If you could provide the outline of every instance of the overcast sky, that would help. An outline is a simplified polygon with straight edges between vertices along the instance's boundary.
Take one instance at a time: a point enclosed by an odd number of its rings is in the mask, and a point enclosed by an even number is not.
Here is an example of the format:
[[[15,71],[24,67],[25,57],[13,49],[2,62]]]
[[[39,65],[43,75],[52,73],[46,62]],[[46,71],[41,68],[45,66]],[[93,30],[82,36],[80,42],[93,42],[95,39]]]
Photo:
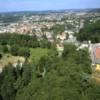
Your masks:
[[[100,0],[0,0],[0,12],[11,11],[27,11],[42,10],[51,10],[66,9],[72,9],[76,8],[74,9],[83,8],[100,8]]]

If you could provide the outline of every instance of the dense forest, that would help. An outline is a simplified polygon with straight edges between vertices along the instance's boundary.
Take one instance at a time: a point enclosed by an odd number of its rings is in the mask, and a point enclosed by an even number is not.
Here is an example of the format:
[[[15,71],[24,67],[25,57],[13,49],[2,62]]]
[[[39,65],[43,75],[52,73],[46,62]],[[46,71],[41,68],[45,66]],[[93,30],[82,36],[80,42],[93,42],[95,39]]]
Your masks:
[[[100,20],[92,23],[90,23],[87,24],[86,22],[84,29],[83,27],[77,35],[77,39],[81,41],[91,40],[93,43],[97,43],[100,42]]]
[[[91,80],[91,61],[87,49],[76,51],[76,47],[75,46],[71,44],[67,44],[66,46],[65,44],[65,49],[61,57],[58,57],[56,52],[55,51],[50,54],[49,54],[46,56],[42,56],[39,61],[38,60],[35,64],[33,60],[31,63],[27,61],[26,61],[21,68],[19,64],[15,69],[11,64],[10,64],[5,67],[3,71],[0,75],[0,100],[99,100],[100,98],[100,86]]]
[[[45,41],[47,40],[44,35],[42,38],[44,39],[44,41],[41,40],[40,42],[38,41],[36,35],[31,36],[27,35],[22,35],[15,33],[12,34],[8,33],[2,33],[4,34],[0,34],[0,45],[17,45],[21,47],[29,47],[33,48],[40,47],[45,47],[43,46],[47,47],[49,43],[47,42],[49,41]]]
[[[19,62],[15,68],[11,63],[10,63],[4,67],[3,71],[0,74],[0,100],[100,100],[100,87],[99,83],[94,81],[91,77],[92,73],[90,55],[87,49],[86,48],[78,51],[76,46],[72,44],[65,44],[64,46],[64,50],[61,57],[59,57],[54,45],[56,45],[49,42],[48,41],[44,35],[40,41],[39,42],[36,36],[36,35],[31,36],[27,35],[12,34],[8,33],[2,33],[4,34],[0,34],[0,58],[1,60],[4,54],[9,54],[9,53],[13,56],[21,56],[27,59],[25,61],[21,67]],[[80,31],[77,35],[77,39],[81,41],[90,40],[95,43],[96,42],[100,42],[100,21],[96,21],[98,22],[88,24],[82,29]],[[39,60],[33,59],[29,63],[31,52],[30,53],[31,48],[33,50],[37,48],[43,48],[38,50],[46,49],[51,50],[53,50],[40,58]],[[54,28],[56,29],[51,29],[56,32],[54,33],[60,32],[59,30],[60,28],[64,31],[64,27],[58,26]],[[34,55],[39,56],[41,52],[42,51],[40,51],[36,54]]]
[[[4,34],[0,34],[0,49],[3,49],[4,53],[10,52],[12,55],[17,56],[22,56],[29,57],[30,54],[29,53],[30,50],[28,49],[33,48],[39,48],[37,47],[44,48],[51,48],[52,46],[50,42],[49,42],[45,36],[42,37],[42,40],[38,41],[37,37],[36,36],[36,35],[31,36],[27,35],[22,35],[14,33],[13,34],[7,33],[2,33]]]

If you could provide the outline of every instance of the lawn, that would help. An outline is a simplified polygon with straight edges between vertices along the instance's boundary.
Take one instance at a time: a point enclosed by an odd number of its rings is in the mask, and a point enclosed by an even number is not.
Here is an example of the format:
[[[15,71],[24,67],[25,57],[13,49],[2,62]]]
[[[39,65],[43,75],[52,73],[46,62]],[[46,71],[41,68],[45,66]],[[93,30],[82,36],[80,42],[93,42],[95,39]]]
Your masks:
[[[36,61],[35,62],[39,61],[39,59],[43,56],[47,55],[51,50],[46,48],[32,48],[30,49],[31,53],[30,60],[32,62]]]
[[[31,54],[29,60],[29,61],[33,63],[37,63],[42,56],[48,55],[48,52],[49,54],[52,50],[45,48],[31,48],[30,50]],[[1,58],[0,61],[0,68],[3,68],[4,66],[9,64],[10,63],[14,64],[16,62],[21,59],[23,60],[25,58],[17,56],[13,56],[10,54],[3,54],[2,60]]]

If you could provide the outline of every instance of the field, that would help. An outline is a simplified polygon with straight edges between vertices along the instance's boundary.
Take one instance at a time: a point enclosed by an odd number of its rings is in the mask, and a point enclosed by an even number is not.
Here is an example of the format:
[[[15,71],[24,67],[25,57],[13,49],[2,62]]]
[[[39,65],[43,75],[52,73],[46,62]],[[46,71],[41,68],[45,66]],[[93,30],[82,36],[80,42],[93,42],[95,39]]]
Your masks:
[[[35,61],[36,62],[43,56],[47,55],[51,50],[46,48],[33,48],[35,49],[31,48],[30,50],[31,52],[30,61],[33,62]]]
[[[29,60],[30,62],[37,63],[42,56],[44,56],[49,55],[47,54],[51,52],[51,50],[50,49],[44,48],[31,48],[30,51],[31,54]],[[17,63],[18,60],[19,62],[19,60],[23,62],[25,60],[24,57],[14,56],[13,56],[10,54],[4,54],[3,52],[3,56],[1,60],[0,58],[0,68],[3,68],[4,66],[9,64],[10,63],[15,64],[13,63]],[[2,52],[2,51],[1,50],[1,52]]]

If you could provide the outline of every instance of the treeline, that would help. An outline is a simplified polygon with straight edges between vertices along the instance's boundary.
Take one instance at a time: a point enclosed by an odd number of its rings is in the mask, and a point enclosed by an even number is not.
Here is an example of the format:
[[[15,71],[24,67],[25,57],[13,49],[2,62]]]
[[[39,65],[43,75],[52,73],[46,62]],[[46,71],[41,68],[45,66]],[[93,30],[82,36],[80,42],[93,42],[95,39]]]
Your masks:
[[[1,53],[9,53],[13,55],[14,56],[22,56],[26,58],[28,58],[30,55],[30,48],[38,48],[38,47],[42,48],[46,48],[51,49],[49,48],[54,48],[53,44],[51,44],[47,39],[45,35],[44,37],[43,35],[42,40],[38,41],[37,37],[36,36],[36,35],[31,36],[27,35],[22,35],[14,33],[13,34],[9,33],[4,33],[0,34],[0,54],[2,59],[3,54]]]
[[[4,24],[5,23],[18,22],[21,18],[21,16],[16,16],[7,14],[6,16],[6,13],[3,17],[1,13],[0,18],[0,22],[1,20]]]
[[[21,47],[38,48],[36,47],[50,48],[47,46],[50,46],[50,42],[47,42],[49,41],[45,38],[44,37],[43,35],[43,40],[38,41],[37,37],[35,36],[37,35],[30,36],[28,35],[24,35],[15,33],[11,34],[12,33],[3,33],[1,34],[0,35],[0,45],[17,45]]]
[[[0,44],[3,45],[8,45],[6,44],[11,45],[19,45],[21,47],[34,47],[32,48],[37,47],[39,46],[39,42],[37,40],[36,36],[32,36],[34,37],[27,35],[22,35],[14,33],[13,34],[7,33],[4,33],[0,34]]]
[[[28,58],[30,55],[30,49],[25,47],[20,47],[16,45],[12,45],[14,46],[11,46],[11,49],[9,53],[10,53],[14,56],[22,56],[26,58]]]
[[[100,42],[100,20],[98,21],[97,21],[94,23],[92,23],[86,24],[84,28],[80,30],[80,31],[77,35],[77,39],[81,41],[85,41],[90,40],[94,43],[96,43]]]
[[[2,58],[4,54],[10,53],[11,55],[16,56],[22,56],[26,58],[28,58],[30,55],[30,48],[26,47],[19,47],[18,45],[14,45],[10,46],[6,45],[2,46],[1,44],[0,49],[0,58]]]
[[[74,45],[68,44],[69,45],[65,45],[65,49],[61,58],[56,55],[56,53],[48,54],[50,55],[41,57],[38,63],[34,64],[29,64],[26,62],[22,67],[18,66],[15,68],[12,67],[12,65],[8,65],[3,71],[0,75],[0,99],[3,100],[99,100],[100,98],[100,86],[96,84],[94,83],[96,82],[91,81],[91,61],[87,49],[76,51],[76,47]]]

